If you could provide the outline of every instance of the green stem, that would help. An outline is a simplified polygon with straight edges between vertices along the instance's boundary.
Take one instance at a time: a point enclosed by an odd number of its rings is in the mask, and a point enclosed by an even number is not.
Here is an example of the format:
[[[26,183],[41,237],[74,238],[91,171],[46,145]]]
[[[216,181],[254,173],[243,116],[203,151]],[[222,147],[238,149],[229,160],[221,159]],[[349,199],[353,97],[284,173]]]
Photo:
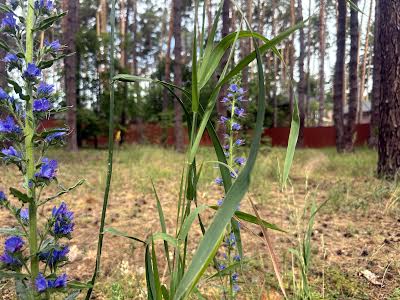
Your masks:
[[[112,0],[111,19],[111,34],[110,43],[111,47],[110,52],[110,100],[109,123],[108,160],[108,169],[107,173],[106,186],[104,194],[102,213],[101,218],[101,222],[99,230],[98,242],[96,260],[95,269],[91,281],[91,287],[89,288],[85,298],[86,300],[90,299],[98,274],[100,270],[100,266],[104,233],[105,222],[108,203],[112,174],[113,159],[114,135],[114,83],[113,79],[115,71],[114,64],[114,57],[115,53],[114,46],[115,18],[115,0]]]
[[[26,118],[24,130],[25,140],[25,151],[26,165],[25,184],[28,191],[28,196],[32,199],[29,205],[29,240],[31,271],[31,278],[33,283],[39,272],[39,263],[37,255],[38,250],[37,229],[37,209],[35,195],[35,187],[29,185],[33,179],[35,170],[34,151],[33,139],[35,128],[34,124],[35,124],[32,105],[33,100],[32,93],[32,85],[28,83],[26,85],[26,91],[29,98],[26,103]],[[34,9],[34,0],[28,0],[27,16],[26,21],[26,50],[25,55],[26,63],[30,63],[33,62],[33,46],[34,42],[33,37],[33,28],[35,20]]]

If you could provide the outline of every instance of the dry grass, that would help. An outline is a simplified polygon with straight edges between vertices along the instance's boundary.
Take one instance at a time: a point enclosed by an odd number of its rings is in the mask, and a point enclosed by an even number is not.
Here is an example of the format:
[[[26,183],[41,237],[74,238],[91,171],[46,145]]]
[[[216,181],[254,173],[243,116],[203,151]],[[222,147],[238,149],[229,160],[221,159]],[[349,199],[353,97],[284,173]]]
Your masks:
[[[319,203],[329,200],[317,217],[313,238],[313,263],[311,268],[310,279],[316,298],[335,299],[389,299],[396,296],[395,288],[399,286],[400,255],[399,250],[400,235],[398,213],[398,188],[396,184],[378,181],[374,176],[376,153],[366,149],[357,149],[356,154],[337,155],[333,149],[321,150],[301,150],[296,153],[291,179],[292,188],[282,193],[278,184],[285,151],[281,149],[264,149],[255,168],[250,192],[263,218],[287,230],[288,234],[273,234],[275,249],[281,260],[282,269],[289,292],[292,273],[291,258],[287,248],[295,247],[301,226],[299,217],[308,199],[314,199]],[[148,146],[133,146],[116,151],[113,180],[107,224],[142,238],[153,232],[160,231],[154,198],[151,188],[150,177],[154,180],[165,211],[168,227],[173,232],[180,177],[185,156],[170,150]],[[67,271],[73,279],[88,280],[94,266],[97,237],[106,169],[106,151],[83,150],[75,154],[58,151],[51,153],[50,157],[60,157],[59,181],[66,186],[72,185],[80,178],[86,179],[86,184],[62,199],[69,204],[76,215],[76,231],[70,243],[72,247],[70,257],[72,264],[68,265]],[[106,236],[101,279],[96,291],[96,299],[145,299],[144,287],[143,250],[138,245],[118,237]],[[260,231],[256,226],[246,226],[244,230],[244,247],[248,263],[242,277],[240,299],[279,299],[274,291],[277,286]],[[222,193],[212,182],[218,171],[212,164],[206,164],[199,185],[199,199],[202,203],[214,204]],[[12,169],[3,167],[3,175],[0,180],[0,188],[21,187],[21,182]],[[199,287],[210,299],[220,299],[218,282],[208,282]],[[383,283],[383,287],[372,285],[364,278],[359,276],[359,272],[366,269],[373,271]],[[211,148],[202,148],[199,162],[215,159]],[[0,216],[0,226],[8,226],[14,221],[2,210]],[[192,233],[193,248],[201,233],[197,230]],[[47,216],[51,208],[50,204],[40,213]],[[251,212],[249,205],[244,201],[242,209]],[[0,293],[11,286],[6,283],[4,287],[0,286]],[[213,216],[208,212],[204,220]],[[390,201],[390,209],[384,210]]]

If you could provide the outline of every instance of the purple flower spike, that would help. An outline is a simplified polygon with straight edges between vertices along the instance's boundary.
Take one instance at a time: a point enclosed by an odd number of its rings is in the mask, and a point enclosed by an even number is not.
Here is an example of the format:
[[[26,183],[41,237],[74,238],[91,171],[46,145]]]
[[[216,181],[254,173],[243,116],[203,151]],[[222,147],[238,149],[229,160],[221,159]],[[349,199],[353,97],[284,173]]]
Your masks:
[[[67,261],[67,254],[69,253],[69,249],[68,246],[66,246],[59,249],[60,250],[55,249],[47,252],[39,253],[39,259],[44,262],[46,263],[53,268],[60,262]]]
[[[219,177],[217,178],[216,178],[214,182],[218,185],[222,185],[223,183],[223,179]]]
[[[67,276],[65,273],[57,277],[54,281],[50,280],[48,282],[49,288],[63,288],[67,286]]]
[[[26,69],[23,74],[23,78],[29,81],[33,81],[37,79],[41,74],[41,70],[33,63],[28,63],[28,65]]]
[[[37,90],[38,97],[47,97],[51,95],[54,91],[54,85],[48,84],[47,84],[44,82],[40,82],[38,87]]]
[[[56,160],[50,160],[47,158],[43,158],[41,167],[38,173],[35,174],[36,177],[43,179],[51,180],[51,179],[55,178],[57,170],[58,164]]]
[[[245,116],[246,114],[245,115],[245,110],[244,108],[240,108],[236,107],[235,109],[235,113],[239,118],[240,116],[240,118]]]
[[[46,47],[47,47],[52,51],[56,52],[60,50],[61,46],[60,42],[58,41],[60,40],[56,40],[52,42],[50,42],[47,40],[46,39],[44,43]]]
[[[241,146],[245,144],[245,143],[244,139],[237,139],[235,142],[235,146]]]
[[[3,203],[7,201],[7,198],[4,192],[2,191],[0,191],[0,203]]]
[[[66,132],[65,131],[61,131],[59,132],[55,132],[46,136],[45,141],[48,143],[52,142],[54,140],[58,140],[62,138],[66,135]]]
[[[16,124],[14,120],[11,116],[9,116],[4,120],[0,120],[0,133],[19,133],[21,130],[19,126],[17,125]]]
[[[18,28],[16,21],[16,20],[13,13],[6,13],[5,17],[2,19],[1,24],[1,28],[5,31],[10,32],[14,32],[16,28]]]
[[[21,209],[20,212],[20,217],[21,221],[25,224],[28,224],[29,222],[29,211],[26,207],[25,209]]]
[[[220,116],[220,118],[219,122],[222,124],[226,124],[229,120],[230,119],[224,116]]]
[[[16,150],[13,146],[8,147],[10,148],[5,148],[1,150],[1,152],[5,157],[3,158],[16,158],[20,159],[22,158],[22,154]]]
[[[18,269],[22,266],[22,262],[18,259],[14,257],[14,256],[7,252],[6,252],[0,256],[0,260],[8,269],[12,269],[13,270]]]
[[[238,92],[239,88],[237,84],[231,84],[229,88],[230,91],[234,93]]]
[[[35,280],[35,285],[39,293],[43,292],[48,288],[48,284],[46,279],[45,278],[42,273],[39,273],[36,279]]]
[[[36,112],[44,112],[49,110],[52,108],[52,104],[49,100],[45,98],[41,98],[34,101],[33,106],[33,110]]]
[[[74,227],[74,223],[73,222],[74,216],[73,212],[69,211],[66,204],[62,202],[59,208],[54,207],[52,213],[52,215],[54,219],[54,225],[53,232],[56,237],[66,237],[68,238],[72,232]]]
[[[9,253],[15,253],[20,251],[23,247],[25,243],[24,242],[22,238],[18,236],[10,236],[5,242],[5,250]]]
[[[240,166],[244,165],[246,161],[246,159],[242,157],[236,157],[238,158],[234,158],[236,159],[234,160],[236,164],[238,164]]]
[[[232,130],[237,131],[241,130],[241,125],[235,122],[232,124]]]

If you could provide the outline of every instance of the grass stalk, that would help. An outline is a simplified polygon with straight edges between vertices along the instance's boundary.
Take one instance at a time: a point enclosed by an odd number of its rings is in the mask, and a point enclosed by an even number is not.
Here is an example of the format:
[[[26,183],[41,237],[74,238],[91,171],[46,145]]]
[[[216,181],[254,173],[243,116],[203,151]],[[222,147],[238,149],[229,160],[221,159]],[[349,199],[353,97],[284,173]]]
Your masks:
[[[113,79],[115,71],[114,63],[115,47],[114,43],[115,29],[115,0],[112,0],[111,19],[111,26],[110,49],[110,96],[109,119],[109,126],[108,149],[108,165],[106,183],[103,202],[101,221],[99,230],[97,251],[95,268],[93,274],[91,281],[91,287],[89,288],[85,299],[89,300],[99,272],[100,270],[100,266],[103,242],[105,222],[109,196],[111,182],[112,176],[113,165],[114,131],[114,99],[115,98],[114,91],[114,81]]]

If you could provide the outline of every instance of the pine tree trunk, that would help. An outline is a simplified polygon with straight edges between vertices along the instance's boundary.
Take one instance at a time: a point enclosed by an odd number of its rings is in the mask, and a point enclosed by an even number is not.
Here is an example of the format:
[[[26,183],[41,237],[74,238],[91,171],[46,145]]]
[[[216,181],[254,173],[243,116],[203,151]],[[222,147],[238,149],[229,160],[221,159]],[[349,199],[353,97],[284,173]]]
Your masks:
[[[312,22],[309,22],[307,30],[307,66],[306,87],[306,94],[305,115],[305,124],[309,124],[310,120],[310,112],[311,90],[311,59],[311,53],[312,49],[311,40]],[[308,15],[311,16],[311,0],[309,0],[308,5],[309,6]]]
[[[349,82],[350,90],[348,103],[349,109],[347,119],[346,129],[345,134],[345,150],[348,152],[354,151],[353,150],[356,120],[357,116],[358,96],[358,56],[359,36],[358,15],[358,11],[355,9],[351,9],[350,24],[350,29],[351,39],[349,71]],[[358,0],[353,0],[354,4],[357,5]]]
[[[174,4],[172,1],[172,4],[170,14],[169,25],[168,34],[167,45],[165,61],[165,72],[164,76],[165,76],[164,80],[167,82],[171,81],[170,80],[171,72],[171,42],[173,34],[174,18]],[[167,89],[163,89],[163,112],[166,113],[168,109],[168,93]]]
[[[273,79],[271,83],[272,92],[273,106],[273,127],[277,127],[278,125],[278,112],[277,91],[277,83],[276,79],[278,74],[278,65],[275,53],[271,53],[271,57],[273,68]],[[275,38],[276,32],[276,20],[275,16],[276,8],[276,0],[272,0],[271,7],[272,14],[271,25],[271,36]]]
[[[319,31],[319,46],[320,44],[319,51],[320,58],[319,71],[319,111],[318,126],[322,126],[324,117],[325,105],[325,48],[325,19],[325,0],[320,0],[320,7],[319,22],[320,26]]]
[[[369,146],[374,148],[378,146],[379,118],[379,101],[380,97],[381,75],[381,59],[380,52],[381,52],[379,40],[381,24],[380,26],[380,0],[376,0],[375,11],[374,43],[373,69],[373,85],[372,90],[371,109],[370,132]]]
[[[295,49],[294,45],[295,39],[295,33],[293,33],[290,41],[289,58],[290,78],[290,80],[293,80],[294,76],[295,58]],[[290,0],[290,14],[291,26],[294,26],[296,22],[295,11],[295,0]],[[289,99],[290,113],[292,114],[293,110],[294,98],[294,90],[291,84],[289,84]]]
[[[212,0],[206,0],[207,11],[208,27],[207,32],[208,30],[208,35],[210,35],[212,28],[213,24],[212,13]]]
[[[334,79],[334,86],[333,101],[334,107],[333,111],[334,117],[334,123],[336,131],[336,147],[338,152],[342,152],[344,149],[344,134],[343,111],[343,106],[345,91],[344,87],[345,75],[345,53],[346,31],[346,0],[338,0],[338,4],[337,33],[337,42],[336,59]]]
[[[400,169],[400,71],[400,49],[399,45],[400,37],[400,6],[398,1],[380,0],[379,15],[379,35],[377,36],[379,45],[378,50],[375,54],[380,56],[381,66],[380,74],[379,123],[378,157],[378,175],[383,178],[394,179],[399,175]]]
[[[299,31],[299,38],[300,50],[298,66],[299,66],[299,71],[298,94],[298,100],[300,120],[300,128],[298,142],[298,144],[301,148],[304,144],[304,137],[305,115],[305,95],[306,87],[304,67],[305,51],[305,35],[303,27]],[[298,0],[297,15],[297,21],[299,22],[303,21],[302,6],[302,0]]]
[[[77,121],[76,119],[77,109],[77,54],[64,57],[64,72],[66,103],[70,108],[67,113],[67,123],[71,131],[68,137],[68,150],[73,151],[78,151],[77,134]],[[63,20],[63,25],[62,23],[64,45],[65,43],[68,47],[70,53],[75,53],[77,49],[76,44],[76,36],[79,28],[78,19],[79,0],[63,0],[63,10],[68,12],[67,16]]]
[[[126,0],[121,0],[120,3],[120,59],[119,63],[121,68],[125,72],[127,65],[126,40],[127,30],[127,23],[128,15],[127,17],[128,12]],[[123,101],[120,119],[120,123],[122,127],[121,132],[120,138],[119,145],[122,145],[125,141],[126,130],[127,122],[127,104],[128,106],[127,99],[127,83],[122,83],[123,89],[124,98],[121,100]]]
[[[229,34],[231,24],[230,15],[230,0],[224,0],[222,11],[222,37],[224,37]],[[217,112],[219,116],[224,116],[226,113],[224,105],[221,101],[224,96],[226,95],[227,91],[227,87],[225,84],[221,89],[219,98],[217,104]],[[217,129],[217,133],[220,140],[221,141],[223,141],[224,129],[224,127],[218,122],[216,125]],[[227,63],[229,54],[227,53],[226,52],[221,61],[221,66],[219,66],[223,69],[226,64]]]
[[[248,39],[242,39],[241,42],[242,58],[246,57],[250,52],[251,50],[251,45],[252,39],[250,38]],[[249,95],[248,90],[249,92],[249,66],[246,67],[242,69],[242,78],[243,86],[244,90],[248,93],[246,94]],[[252,0],[246,0],[245,3],[244,7],[247,8],[246,18],[247,18],[250,25],[251,27],[252,11]],[[246,108],[248,102],[244,102]]]
[[[182,54],[181,25],[182,0],[173,0],[174,4],[173,11],[174,9],[173,28],[173,34],[175,43],[174,50],[175,61],[174,62],[174,83],[178,86],[182,86]],[[174,100],[175,122],[175,146],[178,152],[182,152],[184,148],[183,130],[182,117],[182,110],[178,102]],[[180,97],[181,96],[179,91],[177,91],[177,96]]]
[[[373,0],[371,0],[370,3],[369,15],[368,18],[366,35],[364,52],[363,57],[363,62],[361,70],[361,74],[360,85],[358,103],[358,108],[357,123],[361,123],[363,112],[362,105],[364,93],[365,86],[366,82],[365,83],[366,75],[366,68],[369,57],[368,58],[369,41],[369,37],[371,21],[372,14]]]

